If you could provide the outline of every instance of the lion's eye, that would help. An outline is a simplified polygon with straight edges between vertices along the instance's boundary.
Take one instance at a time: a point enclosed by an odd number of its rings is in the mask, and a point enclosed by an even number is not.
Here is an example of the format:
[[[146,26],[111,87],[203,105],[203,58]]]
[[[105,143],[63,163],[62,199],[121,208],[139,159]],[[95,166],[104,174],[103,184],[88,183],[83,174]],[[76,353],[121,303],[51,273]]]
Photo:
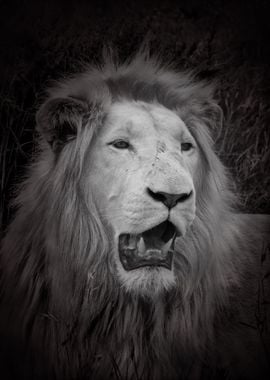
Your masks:
[[[188,151],[192,149],[193,147],[193,145],[191,143],[187,142],[183,143],[181,145],[181,150],[184,151]]]
[[[131,146],[130,145],[127,141],[123,140],[116,140],[111,143],[109,144],[111,145],[118,149],[127,149]]]

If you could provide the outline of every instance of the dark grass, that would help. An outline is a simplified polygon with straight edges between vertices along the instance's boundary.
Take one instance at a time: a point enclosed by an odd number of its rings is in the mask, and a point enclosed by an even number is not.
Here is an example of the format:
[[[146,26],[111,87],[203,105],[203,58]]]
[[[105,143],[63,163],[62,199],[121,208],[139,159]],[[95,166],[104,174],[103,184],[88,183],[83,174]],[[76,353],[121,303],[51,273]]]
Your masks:
[[[51,80],[80,70],[82,62],[99,62],[104,44],[110,43],[117,48],[121,59],[125,59],[137,49],[146,37],[150,42],[150,48],[154,53],[161,52],[166,61],[174,61],[178,69],[196,69],[198,78],[211,81],[215,80],[217,84],[217,97],[224,111],[224,125],[216,135],[216,151],[233,174],[242,202],[241,211],[257,213],[270,213],[269,195],[270,189],[269,165],[270,161],[270,135],[269,50],[268,36],[269,32],[267,16],[270,9],[266,2],[251,1],[241,2],[215,0],[207,1],[122,1],[116,0],[112,3],[108,1],[25,1],[0,2],[1,46],[0,77],[1,83],[0,93],[1,157],[1,218],[4,228],[10,220],[13,211],[8,205],[14,193],[14,184],[24,175],[24,168],[34,155],[34,143],[35,113],[44,90]]]

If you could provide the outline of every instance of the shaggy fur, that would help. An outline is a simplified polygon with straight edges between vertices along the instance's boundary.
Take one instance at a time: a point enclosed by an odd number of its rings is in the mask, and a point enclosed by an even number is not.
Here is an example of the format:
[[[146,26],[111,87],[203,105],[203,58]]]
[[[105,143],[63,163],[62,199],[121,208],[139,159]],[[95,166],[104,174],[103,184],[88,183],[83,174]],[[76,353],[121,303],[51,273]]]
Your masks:
[[[261,216],[242,216],[235,212],[236,199],[230,188],[230,180],[213,149],[211,133],[220,123],[221,111],[213,99],[213,88],[205,83],[195,83],[191,75],[166,68],[155,60],[140,54],[131,61],[120,65],[108,59],[101,68],[90,68],[84,73],[61,82],[49,91],[48,99],[37,114],[37,126],[42,136],[39,145],[40,149],[25,181],[21,187],[16,202],[19,209],[4,238],[1,253],[1,332],[2,336],[1,355],[4,378],[63,379],[169,379],[238,378],[267,377],[267,338],[261,319],[267,312],[262,292],[266,292],[266,280],[262,281],[267,260],[263,246],[263,234],[267,234],[268,222]],[[197,198],[196,219],[185,237],[177,240],[176,255],[177,287],[152,298],[126,292],[118,281],[111,252],[111,240],[104,221],[99,214],[99,205],[92,201],[91,209],[86,205],[82,175],[91,143],[97,137],[110,104],[121,99],[157,102],[179,114],[186,124],[199,145],[201,158],[195,183]]]

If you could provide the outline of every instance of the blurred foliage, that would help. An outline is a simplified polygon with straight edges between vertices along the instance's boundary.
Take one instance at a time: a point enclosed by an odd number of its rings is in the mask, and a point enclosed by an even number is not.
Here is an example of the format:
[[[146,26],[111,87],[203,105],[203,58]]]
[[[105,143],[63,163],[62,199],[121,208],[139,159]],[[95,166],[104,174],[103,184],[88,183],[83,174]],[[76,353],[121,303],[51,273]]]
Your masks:
[[[242,200],[242,210],[249,212],[270,212],[269,197],[270,184],[269,165],[270,134],[268,126],[270,119],[269,66],[270,46],[268,42],[270,29],[268,20],[270,7],[269,1],[177,0],[159,1],[135,0],[125,1],[115,0],[83,1],[1,0],[0,5],[0,44],[1,48],[0,71],[0,107],[1,139],[0,151],[1,157],[1,202],[2,218],[4,225],[10,220],[11,210],[7,205],[12,197],[15,182],[23,175],[25,166],[33,156],[34,144],[35,113],[44,90],[50,81],[81,70],[82,62],[99,62],[103,46],[109,44],[117,48],[120,58],[124,59],[134,52],[146,38],[153,52],[161,52],[166,61],[173,61],[179,69],[191,69],[196,71],[198,78],[216,82],[218,99],[224,111],[224,125],[215,138],[217,153],[233,174]]]

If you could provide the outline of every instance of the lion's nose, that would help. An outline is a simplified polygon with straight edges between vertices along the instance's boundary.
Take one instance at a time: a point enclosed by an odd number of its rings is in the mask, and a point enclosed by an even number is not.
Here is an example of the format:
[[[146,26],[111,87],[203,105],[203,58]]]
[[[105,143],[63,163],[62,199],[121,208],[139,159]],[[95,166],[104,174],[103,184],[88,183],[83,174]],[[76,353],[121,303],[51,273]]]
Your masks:
[[[173,194],[165,192],[160,191],[156,192],[152,191],[150,188],[146,188],[148,193],[154,200],[159,201],[163,203],[170,209],[174,207],[177,203],[181,203],[185,201],[190,198],[192,194],[192,190],[189,192],[185,192],[177,194]]]

